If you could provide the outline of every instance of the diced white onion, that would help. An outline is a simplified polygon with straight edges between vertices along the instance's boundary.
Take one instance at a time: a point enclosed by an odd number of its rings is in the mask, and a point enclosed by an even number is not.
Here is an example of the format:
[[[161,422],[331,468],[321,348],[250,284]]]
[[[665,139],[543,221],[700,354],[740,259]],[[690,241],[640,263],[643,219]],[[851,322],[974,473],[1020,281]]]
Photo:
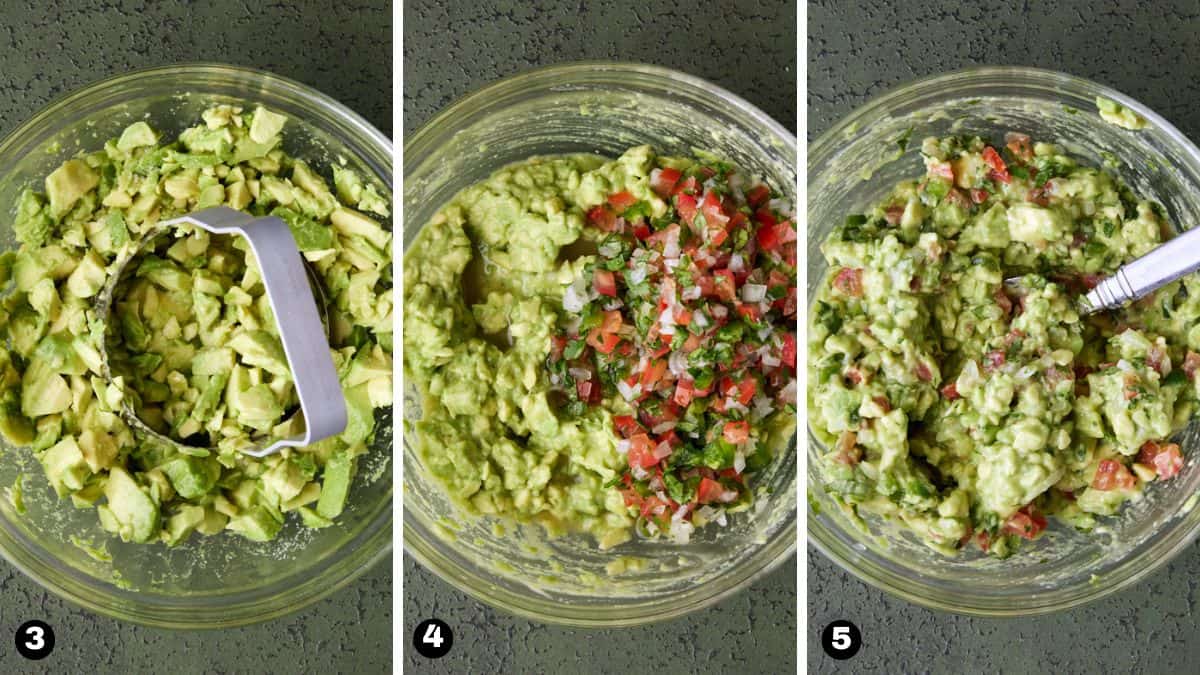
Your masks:
[[[780,366],[782,361],[768,351],[761,353],[761,360],[763,365],[769,368],[774,368]]]
[[[748,283],[742,286],[741,291],[742,301],[750,303],[758,303],[765,299],[768,286],[760,284],[752,284]]]
[[[606,258],[613,258],[620,254],[622,248],[620,242],[616,241],[607,241],[598,247],[598,252]]]
[[[581,380],[586,381],[591,379],[592,374],[590,370],[582,368],[570,367],[568,371],[574,380]]]
[[[636,464],[631,467],[631,472],[634,478],[638,480],[644,480],[648,478],[650,474],[647,470],[639,465]]]
[[[1016,374],[1017,379],[1022,380],[1028,380],[1036,373],[1037,369],[1031,365],[1025,365],[1018,370]]]
[[[768,207],[790,218],[792,214],[792,206],[790,202],[781,198],[774,198],[768,201]]]
[[[719,304],[714,304],[710,306],[710,311],[714,318],[719,319],[726,317],[728,314],[728,309],[725,305]]]
[[[663,256],[669,259],[678,259],[680,254],[679,233],[679,229],[673,227],[668,230],[664,245]]]
[[[795,404],[797,399],[797,382],[793,377],[781,391],[780,398],[785,403]]]
[[[679,506],[672,516],[672,521],[677,522],[682,521],[687,515],[691,505],[686,503]]]
[[[677,377],[683,374],[687,369],[687,355],[681,351],[672,351],[668,359],[668,368],[671,373]]]
[[[694,526],[689,522],[684,520],[673,521],[670,532],[673,541],[678,544],[685,544],[689,543],[691,534],[694,530]]]
[[[736,473],[740,474],[744,471],[746,462],[744,453],[740,449],[735,452],[733,467]]]
[[[644,265],[638,264],[628,270],[625,275],[626,280],[629,285],[635,285],[639,284],[645,280],[647,276],[647,270]]]
[[[696,326],[700,328],[704,328],[709,325],[709,321],[706,315],[702,312],[694,312],[692,318],[692,322],[696,324]]]
[[[632,443],[627,439],[622,439],[617,442],[616,448],[620,454],[627,454],[630,447]]]
[[[732,502],[736,500],[738,496],[738,492],[735,490],[727,490],[718,495],[718,501],[724,503],[728,503]]]
[[[739,252],[734,252],[731,257],[728,265],[728,269],[736,274],[739,274],[745,270],[745,263],[742,254]]]
[[[586,290],[582,279],[578,279],[565,289],[563,299],[563,308],[568,312],[578,312],[582,311],[586,303]]]
[[[1134,370],[1132,365],[1124,359],[1119,359],[1116,365],[1119,369],[1126,372],[1130,372]]]
[[[690,301],[698,299],[702,296],[702,289],[696,285],[685,288],[681,293],[681,299],[685,301]]]
[[[621,395],[626,401],[630,401],[641,395],[641,387],[640,383],[631,386],[623,380],[617,380],[617,386],[618,390]]]

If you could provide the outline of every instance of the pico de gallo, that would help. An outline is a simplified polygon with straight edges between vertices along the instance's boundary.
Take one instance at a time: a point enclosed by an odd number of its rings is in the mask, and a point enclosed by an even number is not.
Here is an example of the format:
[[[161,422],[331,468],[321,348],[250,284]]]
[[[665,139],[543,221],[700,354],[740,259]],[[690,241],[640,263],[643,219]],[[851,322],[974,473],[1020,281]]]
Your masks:
[[[643,536],[665,535],[685,543],[694,528],[713,521],[725,525],[725,514],[748,507],[752,500],[751,477],[773,458],[765,427],[773,416],[796,414],[796,229],[789,206],[766,184],[749,182],[727,162],[704,159],[693,163],[673,161],[652,169],[648,186],[667,207],[664,211],[622,189],[586,212],[586,227],[598,250],[563,294],[563,315],[547,361],[552,385],[561,395],[561,412],[576,417],[607,400],[614,410],[612,431],[628,465],[604,487],[619,490],[626,507],[637,516],[636,530]]]

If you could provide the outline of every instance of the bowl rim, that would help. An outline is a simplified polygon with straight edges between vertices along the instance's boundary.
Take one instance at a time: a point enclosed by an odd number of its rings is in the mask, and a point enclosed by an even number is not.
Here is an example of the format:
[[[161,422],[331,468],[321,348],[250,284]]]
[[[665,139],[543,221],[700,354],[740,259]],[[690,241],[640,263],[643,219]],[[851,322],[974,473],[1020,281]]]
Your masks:
[[[798,182],[797,137],[776,120],[742,97],[703,78],[666,67],[633,61],[595,60],[578,60],[526,69],[489,82],[457,98],[420,125],[403,142],[404,172],[406,176],[426,159],[411,150],[426,142],[426,137],[479,103],[498,98],[497,94],[510,91],[522,86],[533,86],[552,80],[561,85],[561,78],[600,73],[633,74],[703,91],[735,109],[736,114],[754,121],[750,126],[763,126],[773,137],[783,143],[783,153],[792,158]],[[456,563],[450,562],[450,569],[462,574],[446,574],[433,564],[433,557],[447,558],[422,541],[414,547],[411,526],[406,518],[403,524],[403,550],[430,573],[472,598],[491,607],[542,623],[588,628],[609,628],[642,625],[677,618],[711,606],[741,591],[795,555],[799,520],[798,507],[793,507],[790,518],[795,520],[791,527],[781,527],[775,536],[780,543],[776,554],[723,591],[694,599],[679,607],[658,608],[659,600],[647,607],[645,603],[631,602],[623,606],[641,612],[628,617],[596,618],[571,613],[543,614],[508,600],[524,596],[504,590],[482,578],[472,570],[459,570]],[[793,451],[799,453],[799,421],[798,412]]]
[[[96,614],[139,625],[168,629],[213,630],[254,624],[292,614],[325,598],[350,584],[391,554],[393,549],[392,535],[394,519],[394,480],[388,491],[387,504],[378,509],[377,522],[365,528],[360,546],[379,542],[377,551],[353,565],[330,563],[307,581],[291,588],[308,591],[286,605],[270,606],[273,595],[246,602],[232,602],[225,609],[238,611],[228,618],[212,620],[207,611],[201,619],[178,607],[154,607],[148,612],[143,607],[104,602],[111,594],[98,583],[87,587],[100,590],[96,599],[81,596],[76,590],[85,586],[66,574],[61,581],[51,578],[59,575],[45,573],[0,545],[0,557],[42,588],[56,596]],[[213,61],[193,61],[144,67],[95,79],[52,98],[31,115],[18,121],[0,140],[0,156],[17,146],[27,131],[53,118],[75,102],[87,99],[114,86],[152,80],[166,76],[232,76],[243,83],[254,83],[264,90],[273,89],[300,96],[331,113],[367,144],[378,147],[380,154],[395,158],[392,141],[356,112],[316,88],[268,71]],[[265,609],[254,610],[259,605],[268,605]],[[30,560],[43,557],[28,554]]]
[[[838,138],[865,121],[887,116],[896,101],[920,92],[925,93],[979,79],[1018,78],[1028,82],[1049,85],[1069,84],[1087,89],[1131,109],[1164,132],[1176,148],[1188,155],[1196,166],[1200,169],[1200,149],[1171,123],[1141,102],[1109,86],[1090,79],[1055,70],[1022,66],[974,66],[930,75],[900,82],[856,108],[823,131],[810,146],[806,174],[811,181],[814,158],[822,159],[837,147]],[[968,616],[993,617],[1019,617],[1052,614],[1093,602],[1129,588],[1143,580],[1191,546],[1200,535],[1200,519],[1168,549],[1125,577],[1102,584],[1089,583],[1076,595],[1058,603],[999,609],[975,605],[965,602],[947,603],[921,593],[921,587],[908,588],[888,583],[883,574],[864,568],[845,555],[818,536],[808,536],[808,543],[842,570],[887,594],[926,608]],[[806,523],[809,531],[819,533],[827,529],[814,510],[812,500],[807,500]],[[814,468],[809,466],[807,479],[810,489],[821,489],[819,480],[814,477]],[[808,446],[816,440],[806,426],[806,463]]]

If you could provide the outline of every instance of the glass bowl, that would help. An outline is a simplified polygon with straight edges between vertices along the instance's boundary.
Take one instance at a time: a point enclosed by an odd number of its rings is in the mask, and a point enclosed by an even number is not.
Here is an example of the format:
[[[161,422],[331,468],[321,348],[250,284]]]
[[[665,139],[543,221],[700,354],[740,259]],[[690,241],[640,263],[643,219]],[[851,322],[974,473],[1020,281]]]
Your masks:
[[[142,624],[181,628],[225,627],[265,620],[288,613],[326,596],[350,582],[390,552],[392,523],[391,414],[380,418],[373,449],[361,460],[345,511],[333,528],[307,530],[290,518],[276,541],[258,544],[228,533],[213,537],[194,536],[178,547],[126,544],[101,529],[94,509],[77,510],[57,499],[31,452],[0,445],[0,551],[9,561],[48,590],[93,611]],[[0,141],[0,204],[11,215],[21,189],[35,184],[66,159],[82,150],[98,149],[130,123],[143,118],[169,138],[200,121],[200,114],[209,104],[263,105],[290,118],[283,134],[286,152],[306,160],[330,179],[330,165],[343,159],[390,194],[393,181],[391,141],[354,113],[323,94],[298,83],[263,72],[221,65],[198,64],[146,69],[97,82],[52,103]],[[4,491],[22,476],[25,515],[17,514]],[[0,227],[0,250],[16,246],[10,224]],[[105,544],[112,561],[97,560],[84,549]]]
[[[1175,127],[1137,101],[1100,84],[1066,74],[1029,68],[987,67],[934,76],[902,86],[862,106],[819,137],[808,149],[808,297],[810,306],[827,269],[818,246],[845,217],[879,201],[897,181],[923,172],[918,148],[924,136],[971,132],[997,140],[1008,130],[1027,133],[1037,140],[1054,141],[1093,166],[1103,165],[1102,153],[1111,153],[1122,161],[1116,172],[1139,195],[1162,202],[1176,228],[1200,222],[1200,151]],[[1084,535],[1053,521],[1045,535],[1005,561],[990,558],[973,549],[947,559],[877,520],[868,520],[869,533],[849,521],[829,497],[811,467],[808,476],[809,508],[807,518],[810,541],[836,564],[874,586],[923,606],[976,615],[1007,616],[1048,613],[1099,599],[1144,579],[1195,540],[1200,523],[1200,513],[1188,502],[1200,488],[1200,424],[1194,420],[1178,439],[1188,460],[1183,471],[1168,483],[1150,485],[1142,501],[1126,506],[1119,516],[1101,520],[1107,531]],[[1136,133],[1107,123],[1098,116],[1095,100],[1098,95],[1119,102],[1147,118],[1150,126]],[[808,431],[808,466],[816,467],[821,445]],[[911,142],[899,158],[896,139],[911,128]]]
[[[665,153],[690,154],[697,148],[711,151],[770,181],[794,202],[797,182],[794,136],[749,103],[703,80],[657,67],[608,63],[581,63],[533,70],[493,84],[451,105],[404,142],[405,249],[435,212],[461,190],[484,179],[503,166],[537,155],[593,153],[614,157],[631,146],[648,143]],[[531,529],[505,537],[494,536],[489,519],[458,519],[441,486],[430,478],[407,440],[404,453],[404,543],[407,551],[444,580],[483,602],[542,622],[598,626],[631,625],[678,616],[709,605],[742,588],[794,553],[796,514],[796,456],[794,441],[759,481],[773,490],[758,514],[733,519],[728,528],[702,528],[686,546],[636,540],[607,551],[599,551],[590,539],[576,535],[547,540]],[[626,556],[648,560],[645,570],[611,577],[604,568],[616,558]],[[419,397],[405,386],[406,435],[409,421],[420,419]]]

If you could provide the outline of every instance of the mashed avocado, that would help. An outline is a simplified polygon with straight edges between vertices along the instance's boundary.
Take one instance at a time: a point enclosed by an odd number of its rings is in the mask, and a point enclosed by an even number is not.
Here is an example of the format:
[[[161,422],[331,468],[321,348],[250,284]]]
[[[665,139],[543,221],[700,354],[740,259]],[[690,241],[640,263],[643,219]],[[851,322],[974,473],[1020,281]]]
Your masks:
[[[629,150],[613,162],[586,155],[534,159],[506,168],[456,196],[422,229],[405,260],[405,368],[421,394],[422,419],[414,425],[416,451],[426,468],[467,512],[541,524],[552,534],[583,531],[605,549],[629,540],[633,528],[646,537],[665,535],[682,544],[705,522],[725,523],[724,513],[750,508],[754,497],[750,482],[795,429],[795,231],[787,207],[764,185],[743,184],[732,166],[712,158],[659,158],[645,145]]]
[[[202,122],[167,142],[146,121],[135,122],[101,148],[70,159],[46,176],[42,190],[27,188],[18,201],[13,227],[21,248],[0,254],[0,278],[9,290],[0,306],[0,432],[12,445],[29,446],[41,463],[51,488],[78,508],[96,507],[101,526],[127,541],[178,544],[195,532],[210,535],[229,530],[258,542],[275,538],[290,511],[307,527],[326,527],[342,512],[358,455],[365,454],[374,429],[374,411],[391,404],[391,345],[390,234],[368,212],[387,217],[386,202],[350,168],[335,168],[332,187],[311,167],[280,149],[286,117],[261,108],[249,112],[222,104],[205,111]],[[96,314],[97,295],[114,271],[114,261],[160,221],[218,204],[285,219],[323,287],[333,353],[351,417],[345,433],[310,447],[288,449],[262,460],[238,452],[261,434],[290,435],[298,401],[257,267],[243,240],[182,228],[162,236],[135,257],[116,293],[107,326]],[[144,439],[119,416],[122,401],[131,401],[143,422],[191,446],[176,450]],[[106,339],[113,381],[102,376],[100,341]],[[20,484],[9,492],[19,502]]]
[[[827,489],[850,508],[894,518],[939,552],[954,553],[973,538],[984,550],[1000,556],[1010,554],[1021,538],[1034,539],[1053,517],[1084,531],[1140,494],[1148,481],[1171,479],[1184,464],[1179,446],[1165,440],[1186,423],[1196,407],[1200,361],[1200,280],[1190,276],[1119,312],[1081,317],[1074,299],[1123,263],[1149,252],[1172,232],[1158,205],[1137,197],[1112,174],[1079,164],[1056,147],[1010,133],[1003,154],[984,140],[965,136],[924,141],[925,176],[898,184],[875,209],[849,216],[821,247],[831,271],[810,311],[809,378],[810,429],[828,447],[818,466]]]

